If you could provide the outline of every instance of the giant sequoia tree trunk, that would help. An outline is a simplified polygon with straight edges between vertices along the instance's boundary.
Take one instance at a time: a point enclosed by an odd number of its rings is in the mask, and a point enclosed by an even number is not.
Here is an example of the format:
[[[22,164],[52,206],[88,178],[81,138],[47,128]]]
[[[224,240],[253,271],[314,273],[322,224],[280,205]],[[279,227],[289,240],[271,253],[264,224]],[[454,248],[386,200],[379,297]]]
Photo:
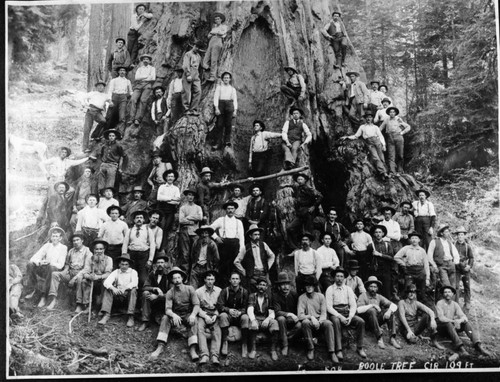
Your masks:
[[[233,73],[233,84],[237,90],[239,108],[231,141],[235,159],[231,161],[231,150],[213,150],[208,143],[214,123],[213,95],[216,85],[207,83],[202,87],[201,117],[182,117],[169,133],[179,158],[177,166],[181,174],[180,189],[196,184],[201,166],[209,165],[215,171],[214,178],[218,182],[224,175],[234,180],[247,177],[247,162],[253,119],[263,119],[269,131],[281,131],[282,125],[288,118],[289,103],[280,91],[280,87],[287,79],[282,67],[293,64],[305,77],[308,92],[306,100],[300,105],[305,110],[305,123],[311,127],[314,139],[308,150],[301,155],[300,163],[310,165],[312,178],[316,187],[325,195],[323,207],[335,206],[349,228],[353,218],[364,215],[368,216],[384,202],[397,203],[410,198],[416,183],[409,174],[386,183],[377,178],[374,166],[369,162],[363,141],[340,142],[339,137],[355,132],[357,125],[353,125],[344,108],[344,93],[338,81],[350,70],[361,72],[361,80],[366,82],[366,76],[350,42],[344,72],[334,68],[335,55],[328,41],[321,35],[321,30],[330,19],[332,11],[340,9],[338,3],[325,0],[263,1],[183,3],[149,3],[155,17],[141,28],[144,47],[140,53],[152,54],[157,74],[156,84],[167,85],[174,77],[174,70],[196,37],[207,44],[207,34],[210,29],[210,16],[216,11],[224,13],[229,30],[220,61],[219,74],[226,70]],[[142,149],[153,140],[151,121],[146,119],[142,122],[140,138],[124,138],[124,144],[131,149],[134,165],[129,171],[135,174],[129,179],[137,184],[143,182],[150,168],[150,155]],[[291,176],[268,181],[266,195],[276,201],[284,224],[294,216],[293,201],[290,197]],[[271,145],[273,155],[268,167],[268,172],[279,172],[282,168],[283,156],[279,141]],[[227,196],[227,190],[223,190],[217,198],[219,203]],[[120,190],[130,189],[134,184],[128,182]],[[138,142],[141,149],[135,149]]]
[[[105,74],[104,70],[103,45],[104,34],[103,30],[104,18],[104,4],[92,4],[91,8],[89,30],[88,68],[88,73],[87,90],[91,91],[96,82],[103,79]]]
[[[111,24],[109,30],[108,40],[105,58],[106,61],[115,49],[115,40],[118,38],[124,38],[127,42],[127,35],[130,25],[130,19],[132,12],[132,3],[127,3],[123,4],[119,3],[120,4],[112,4],[111,15]],[[108,79],[109,73],[106,69],[105,78]]]

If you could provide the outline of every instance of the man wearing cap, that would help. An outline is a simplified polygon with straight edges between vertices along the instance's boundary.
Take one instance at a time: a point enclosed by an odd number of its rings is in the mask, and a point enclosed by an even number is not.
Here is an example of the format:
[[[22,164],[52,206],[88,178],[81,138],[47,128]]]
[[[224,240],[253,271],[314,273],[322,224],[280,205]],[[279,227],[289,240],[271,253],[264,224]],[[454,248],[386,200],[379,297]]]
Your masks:
[[[385,112],[391,103],[390,99],[384,95],[384,97],[381,102],[382,104],[382,108],[378,109],[375,114],[374,121],[374,123],[380,126],[385,120],[389,119],[389,115]]]
[[[278,359],[277,350],[277,344],[279,336],[279,329],[277,321],[275,319],[275,313],[273,309],[273,303],[271,297],[267,292],[268,286],[268,281],[266,277],[257,277],[256,282],[256,292],[249,294],[247,313],[250,321],[249,332],[249,341],[250,349],[248,357],[253,360],[256,356],[256,339],[258,331],[269,332],[271,336],[271,358],[274,362]]]
[[[338,215],[336,209],[332,207],[330,207],[327,213],[327,218],[325,222],[321,225],[321,231],[331,234],[332,243],[332,247],[335,251],[338,257],[339,261],[339,265],[343,266],[348,262],[349,258],[354,253],[349,249],[348,245],[350,238],[350,234],[343,224],[336,221]]]
[[[282,146],[284,151],[284,167],[286,171],[297,166],[296,164],[298,153],[300,148],[305,149],[312,140],[312,135],[310,130],[301,118],[303,117],[303,110],[297,107],[292,107],[290,110],[291,119],[285,122],[282,129],[282,138],[283,142]],[[306,136],[303,142],[302,140],[304,135]]]
[[[115,43],[116,47],[114,51],[110,55],[107,62],[107,68],[110,73],[113,79],[118,77],[120,68],[128,69],[132,63],[131,60],[130,54],[125,47],[126,41],[122,38],[116,38]]]
[[[258,177],[266,175],[271,152],[269,149],[269,140],[273,138],[278,138],[282,137],[282,133],[264,131],[266,127],[264,123],[260,120],[253,120],[253,127],[254,133],[250,141],[249,157],[248,166],[249,172],[252,177]]]
[[[159,187],[167,182],[163,179],[163,175],[167,170],[171,170],[172,168],[171,164],[163,162],[159,151],[154,151],[152,157],[153,155],[153,167],[147,179],[148,184],[151,186],[151,192],[149,197],[149,201],[153,208],[157,207],[156,203],[157,199],[158,189]]]
[[[55,308],[58,291],[61,281],[66,284],[71,288],[76,287],[76,290],[81,290],[81,285],[83,278],[83,272],[85,264],[89,261],[92,255],[88,247],[84,246],[83,241],[84,237],[82,233],[76,232],[71,239],[73,246],[68,252],[63,270],[59,271],[53,271],[51,279],[50,288],[48,294],[48,298],[52,300],[47,307],[47,310],[52,310]],[[77,304],[79,303],[77,295]]]
[[[359,270],[361,279],[367,279],[369,275],[369,266],[368,268],[369,259],[371,259],[371,254],[373,250],[373,240],[370,234],[369,234],[364,230],[365,226],[365,223],[363,219],[358,219],[354,221],[356,231],[351,233],[350,237],[352,250],[352,257],[356,258],[360,264]]]
[[[182,97],[183,87],[183,83],[182,79],[184,71],[182,67],[177,67],[174,69],[175,75],[174,79],[170,82],[168,91],[167,100],[167,104],[170,114],[170,127],[174,126],[175,124],[182,115],[184,113],[184,109]]]
[[[122,207],[122,213],[120,219],[125,221],[129,227],[135,224],[131,215],[137,211],[145,211],[148,207],[147,202],[142,199],[144,192],[142,186],[134,186],[132,191],[133,199],[127,203]]]
[[[410,245],[407,245],[398,251],[394,257],[394,261],[399,265],[401,271],[404,276],[406,287],[410,284],[414,285],[417,289],[417,296],[419,300],[431,306],[432,302],[427,300],[426,293],[426,287],[430,286],[430,271],[428,258],[425,250],[419,245],[420,241],[420,235],[416,232],[410,232],[408,236],[410,241]]]
[[[360,120],[363,115],[366,120],[365,110],[368,113],[369,92],[365,84],[359,80],[359,73],[353,71],[346,74],[350,81],[348,85],[343,84],[347,97],[346,105],[349,107],[353,106],[355,110],[355,116]],[[373,119],[373,113],[369,113],[372,115]]]
[[[292,66],[286,66],[284,69],[289,77],[285,85],[282,85],[280,89],[285,95],[289,99],[293,101],[292,104],[296,103],[296,100],[301,101],[305,100],[306,96],[306,85],[304,79],[302,75],[298,73],[297,69]]]
[[[210,356],[213,364],[219,364],[219,353],[221,345],[221,329],[218,321],[218,317],[220,313],[217,309],[217,302],[222,289],[214,285],[219,274],[213,270],[209,270],[203,274],[204,284],[195,291],[200,303],[200,309],[198,313],[198,339],[201,359],[199,364],[206,364],[209,359],[209,351],[207,341],[206,329],[211,333]]]
[[[142,306],[141,313],[142,311],[141,317],[142,323],[138,330],[139,331],[144,331],[149,324],[150,318],[153,311],[162,315],[164,314],[165,300],[165,296],[169,288],[167,273],[167,267],[168,257],[165,255],[158,255],[155,259],[155,265],[149,274],[143,285],[141,302]]]
[[[93,256],[89,259],[85,265],[83,273],[83,280],[81,284],[81,289],[77,289],[77,307],[74,313],[79,313],[89,305],[91,290],[97,295],[97,299],[94,304],[96,306],[100,309],[104,295],[104,282],[113,270],[113,259],[105,254],[109,244],[104,240],[98,238],[92,243],[91,248],[93,248]]]
[[[272,293],[273,308],[279,328],[279,334],[281,345],[281,349],[282,355],[287,356],[288,354],[288,340],[296,337],[301,331],[301,323],[298,318],[297,314],[298,296],[296,292],[291,289],[291,280],[289,274],[284,271],[278,274],[278,278],[275,284],[277,286],[277,290]]]
[[[246,234],[250,237],[250,242],[248,242],[243,250],[241,248],[238,255],[234,261],[235,268],[242,274],[245,279],[245,285],[250,292],[256,292],[257,282],[262,277],[269,281],[269,271],[274,263],[275,255],[266,243],[260,239],[263,229],[254,224],[252,224]]]
[[[133,92],[131,100],[130,117],[136,126],[139,126],[143,118],[147,103],[150,97],[152,84],[156,78],[156,72],[155,67],[151,65],[152,57],[147,54],[143,54],[140,58],[142,65],[136,70],[134,83],[133,86]]]
[[[105,222],[110,219],[104,210],[97,208],[97,202],[98,196],[93,194],[87,195],[87,205],[77,213],[77,220],[76,231],[83,233],[84,243],[87,247],[97,238],[99,231],[103,224]]]
[[[172,169],[173,170],[168,170],[163,173],[163,177],[166,183],[159,186],[157,195],[158,207],[160,211],[164,214],[163,219],[163,249],[167,248],[169,234],[171,232],[175,222],[175,216],[178,206],[180,203],[180,189],[172,183],[178,179],[178,172]]]
[[[111,206],[119,206],[119,202],[113,197],[114,195],[114,188],[110,187],[108,187],[101,190],[100,189],[100,194],[99,201],[97,207],[98,208],[105,211]]]
[[[64,229],[70,229],[70,221],[72,213],[72,202],[71,198],[68,194],[70,187],[68,183],[64,182],[56,182],[53,187],[55,193],[50,192],[44,200],[37,218],[37,225],[44,224],[51,227],[58,226]]]
[[[253,183],[250,188],[250,194],[251,196],[248,201],[245,216],[246,220],[249,224],[256,225],[262,229],[261,234],[264,234],[267,227],[269,216],[269,205],[266,200],[262,197],[263,189],[261,184]]]
[[[133,92],[131,81],[126,77],[128,68],[128,66],[120,66],[116,68],[118,75],[110,81],[108,88],[108,94],[111,99],[106,118],[109,124],[110,124],[115,114],[118,113],[118,119],[119,123],[116,127],[119,131],[123,133],[125,129],[125,125],[127,108],[127,103]],[[107,127],[111,128],[111,124]]]
[[[238,207],[235,212],[235,216],[243,222],[244,226],[246,225],[246,221],[245,216],[248,202],[252,195],[242,196],[242,186],[239,184],[235,184],[232,188],[232,195],[230,200],[238,204]]]
[[[345,280],[349,273],[341,267],[337,267],[332,273],[336,282],[328,288],[325,293],[326,309],[329,315],[329,319],[333,324],[334,332],[335,350],[336,362],[343,360],[342,347],[342,327],[348,327],[354,329],[356,337],[357,352],[362,358],[366,358],[366,354],[363,348],[364,335],[365,331],[365,323],[363,319],[356,315],[357,307],[356,300],[356,296],[350,286],[346,285]]]
[[[340,64],[343,68],[345,65],[345,61],[347,49],[348,48],[345,27],[341,19],[341,13],[335,10],[332,14],[332,19],[329,23],[325,25],[322,31],[323,36],[327,38],[330,42],[335,54],[336,62],[334,68],[338,69]]]
[[[194,242],[190,252],[189,273],[190,284],[195,288],[197,288],[201,286],[203,282],[203,274],[208,271],[219,269],[219,260],[220,262],[219,252],[217,246],[210,236],[213,235],[214,231],[209,225],[203,225],[194,232],[199,236]]]
[[[424,330],[429,329],[430,331],[431,345],[440,350],[446,349],[442,345],[438,343],[436,338],[437,332],[437,323],[436,323],[434,311],[417,300],[417,287],[412,284],[406,285],[406,299],[399,300],[398,307],[399,329],[409,343],[417,343],[417,338]]]
[[[156,249],[155,239],[153,233],[145,223],[148,214],[144,211],[136,211],[132,214],[132,218],[134,221],[134,225],[129,229],[128,234],[124,239],[122,247],[122,257],[126,254],[130,256],[134,263],[134,267],[138,274],[139,280],[139,288],[141,289],[148,276],[148,271],[152,265]]]
[[[295,281],[297,292],[299,295],[303,293],[305,289],[304,280],[309,276],[311,276],[318,280],[322,272],[322,262],[320,257],[316,251],[309,246],[315,238],[311,233],[305,232],[299,236],[301,240],[301,249],[295,250],[292,254],[294,257],[294,269],[296,277]]]
[[[453,233],[457,235],[457,240],[454,244],[459,254],[459,262],[456,266],[456,279],[457,301],[458,302],[460,298],[460,281],[463,281],[464,293],[464,309],[467,311],[470,307],[471,294],[470,289],[470,271],[474,264],[474,248],[466,238],[467,230],[462,225]]]
[[[348,139],[352,140],[362,137],[366,143],[371,160],[378,172],[384,179],[389,179],[385,165],[383,152],[386,150],[386,145],[385,140],[378,126],[373,124],[373,116],[371,112],[367,112],[364,116],[366,123],[361,125],[354,135],[340,137],[343,139]]]
[[[373,113],[371,114],[376,115],[377,111],[383,107],[382,105],[382,101],[385,97],[385,94],[379,91],[378,88],[381,82],[374,80],[373,79],[370,83],[371,88],[368,93],[369,93],[369,96],[368,109]]]
[[[288,246],[295,250],[298,246],[295,240],[299,234],[299,233],[304,231],[311,232],[313,229],[313,213],[320,204],[324,196],[318,191],[312,187],[307,185],[307,181],[310,179],[309,176],[303,173],[293,174],[293,178],[298,185],[293,187],[293,193],[295,201],[295,217],[286,228]]]
[[[139,39],[140,33],[138,32],[142,25],[153,17],[153,14],[146,12],[146,5],[142,4],[138,4],[136,7],[134,12],[131,17],[131,24],[128,32],[127,39],[127,46],[130,56],[132,64],[135,64],[137,57],[139,49]]]
[[[427,252],[429,262],[432,267],[434,272],[438,273],[442,285],[449,286],[456,286],[456,265],[459,264],[460,258],[459,254],[455,246],[452,242],[449,226],[445,224],[441,224],[438,228],[437,233],[437,237],[430,242]]]
[[[122,247],[125,237],[127,237],[129,229],[127,224],[118,218],[122,215],[122,210],[117,206],[109,206],[106,211],[110,219],[103,223],[98,233],[98,237],[105,241],[107,244],[106,254],[114,260],[118,258],[122,253]],[[114,264],[115,268],[119,265],[118,264]]]
[[[469,354],[465,349],[463,343],[458,334],[458,332],[464,332],[469,338],[478,354],[486,356],[490,356],[490,353],[483,349],[477,332],[470,324],[467,317],[463,312],[458,303],[454,301],[455,289],[450,286],[443,286],[440,291],[443,296],[443,298],[436,303],[437,321],[437,329],[439,334],[444,335],[452,340],[452,344],[457,349],[459,354],[463,356],[468,356]]]
[[[52,273],[58,271],[62,270],[65,264],[67,253],[67,246],[61,244],[62,238],[65,234],[64,230],[59,227],[52,227],[49,231],[50,242],[43,245],[30,259],[27,265],[26,271],[27,281],[27,289],[32,291],[24,297],[31,300],[37,291],[43,295],[37,307],[44,307],[46,303],[46,295],[49,291]],[[39,278],[43,280],[43,285],[38,280]],[[38,286],[42,286],[42,290],[38,290]]]
[[[382,283],[378,280],[376,276],[370,276],[365,283],[365,287],[368,291],[360,295],[357,301],[357,314],[366,321],[368,326],[374,333],[377,339],[379,348],[384,349],[386,348],[382,336],[383,332],[380,326],[386,322],[390,333],[390,344],[397,349],[401,348],[396,339],[395,313],[397,310],[397,306],[393,303],[383,296],[377,293],[382,287]]]
[[[427,200],[430,196],[430,192],[424,189],[420,189],[415,192],[417,196],[418,200],[412,203],[413,211],[415,218],[415,230],[421,235],[422,241],[422,247],[427,250],[433,234],[434,232],[434,227],[436,223],[436,215],[433,203]]]
[[[163,86],[159,85],[159,86],[154,87],[153,92],[154,98],[153,102],[151,106],[151,118],[156,127],[156,131],[155,135],[158,136],[164,133],[167,130],[164,126],[166,123],[168,109],[167,106],[167,101],[164,96],[165,90]]]
[[[319,281],[320,288],[323,293],[327,290],[328,287],[334,283],[334,279],[332,276],[331,272],[341,264],[334,249],[330,247],[332,242],[332,233],[325,232],[320,236],[320,241],[324,244],[316,250],[321,260],[322,273],[318,281]]]
[[[193,202],[196,195],[196,191],[187,188],[183,193],[186,202],[179,208],[179,225],[180,225],[178,242],[179,252],[179,256],[177,264],[180,268],[188,272],[190,268],[190,255],[191,249],[197,236],[196,230],[203,219],[203,213],[201,207]]]
[[[345,278],[345,285],[349,286],[353,291],[357,299],[357,297],[361,294],[366,292],[362,279],[357,275],[360,268],[359,264],[357,260],[348,260],[348,270],[349,274]]]
[[[173,267],[167,275],[173,286],[166,294],[165,315],[163,316],[157,338],[157,348],[150,356],[151,361],[157,359],[164,349],[166,345],[170,331],[187,331],[188,340],[188,344],[192,361],[196,361],[199,357],[195,350],[198,343],[198,321],[197,317],[200,309],[200,302],[195,290],[192,286],[183,284],[187,277],[186,273],[177,267]]]
[[[230,72],[224,72],[221,76],[222,82],[221,84],[217,84],[214,95],[214,101],[215,113],[217,117],[217,121],[216,125],[217,131],[217,142],[216,147],[220,148],[228,143],[231,143],[232,122],[234,117],[236,117],[238,107],[236,90],[230,83],[232,76]],[[207,59],[208,52],[205,56]]]
[[[106,279],[103,284],[105,289],[103,299],[102,306],[99,314],[103,315],[102,319],[98,322],[100,325],[104,325],[109,321],[113,304],[115,302],[127,304],[127,314],[128,316],[127,327],[134,327],[134,315],[137,298],[138,278],[137,271],[130,267],[133,262],[128,254],[125,253],[117,259],[119,262],[119,269],[114,270]]]
[[[412,215],[409,213],[412,207],[412,203],[408,201],[404,201],[400,204],[401,212],[396,212],[393,218],[394,221],[399,224],[400,230],[400,243],[404,246],[410,243],[409,239],[408,234],[415,231],[414,219]]]
[[[397,116],[399,113],[399,109],[395,107],[387,107],[386,112],[390,117],[384,121],[380,127],[381,132],[386,131],[387,141],[387,159],[389,163],[389,167],[390,173],[398,175],[404,172],[403,168],[404,158],[404,140],[403,135],[409,132],[411,129],[410,125],[404,122],[401,118]]]
[[[205,69],[210,69],[210,77],[206,80],[209,82],[214,82],[217,76],[218,62],[222,51],[224,38],[225,38],[228,31],[227,25],[223,24],[226,18],[225,15],[219,12],[215,12],[212,17],[213,26],[211,30],[208,35],[209,43],[208,48],[205,54],[202,66]]]
[[[185,53],[182,60],[183,78],[182,76],[183,90],[182,97],[184,109],[186,114],[199,115],[198,109],[201,98],[201,81],[199,75],[199,67],[201,60],[201,58],[198,52],[202,45],[201,41],[197,41],[192,47],[192,49]]]
[[[233,215],[238,205],[234,202],[229,201],[223,204],[223,209],[226,211],[226,215],[215,220],[210,226],[215,232],[212,236],[217,244],[219,249],[220,259],[220,266],[219,271],[221,280],[227,280],[233,267],[234,261],[238,254],[245,250],[244,233],[243,223]]]
[[[68,159],[71,154],[71,150],[67,147],[60,147],[58,150],[58,156],[55,156],[42,161],[39,164],[40,169],[48,181],[49,185],[49,196],[54,193],[53,185],[58,182],[64,182],[65,180],[66,174],[69,168],[75,166],[82,164],[90,159],[87,157],[79,159]]]
[[[104,132],[104,136],[106,141],[101,150],[101,163],[98,178],[98,186],[100,190],[106,187],[114,187],[117,173],[121,174],[127,163],[127,155],[122,146],[116,142],[122,138],[121,133],[117,130],[111,129]]]
[[[373,251],[370,257],[368,266],[370,275],[374,275],[381,279],[380,288],[382,295],[386,298],[391,298],[393,294],[392,283],[392,274],[394,251],[392,247],[384,238],[387,234],[387,228],[382,225],[375,225],[372,229],[371,233],[373,237]]]
[[[321,330],[324,338],[327,344],[327,349],[333,362],[339,362],[335,352],[335,345],[334,330],[332,322],[327,319],[327,306],[325,297],[320,293],[314,291],[317,287],[317,279],[311,275],[305,277],[303,283],[306,292],[299,296],[297,311],[298,318],[302,325],[302,329],[306,342],[308,360],[314,360],[314,352],[313,331],[317,332]]]
[[[85,151],[89,149],[89,139],[93,124],[94,121],[100,124],[105,124],[106,120],[103,112],[104,112],[106,103],[110,102],[111,98],[109,94],[104,91],[107,83],[99,81],[95,85],[96,91],[90,92],[83,98],[84,106],[87,108],[85,116],[83,131],[82,150]]]

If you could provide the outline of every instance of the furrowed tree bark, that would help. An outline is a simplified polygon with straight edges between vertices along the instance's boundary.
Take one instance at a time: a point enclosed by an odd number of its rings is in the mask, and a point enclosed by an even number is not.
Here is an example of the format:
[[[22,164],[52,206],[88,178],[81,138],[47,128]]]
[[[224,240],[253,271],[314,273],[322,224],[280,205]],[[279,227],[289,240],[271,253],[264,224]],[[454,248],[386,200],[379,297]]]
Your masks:
[[[91,4],[89,31],[88,69],[87,91],[91,91],[98,80],[103,80],[105,74],[104,70],[103,47],[103,41],[104,35],[103,31],[104,27],[104,4]]]
[[[123,38],[127,41],[127,35],[130,25],[130,18],[133,10],[132,3],[117,3],[111,5],[111,22],[108,39],[105,58],[106,62],[111,53],[114,51],[115,45],[115,41],[118,37]],[[106,81],[109,76],[109,72],[105,69],[105,75]]]

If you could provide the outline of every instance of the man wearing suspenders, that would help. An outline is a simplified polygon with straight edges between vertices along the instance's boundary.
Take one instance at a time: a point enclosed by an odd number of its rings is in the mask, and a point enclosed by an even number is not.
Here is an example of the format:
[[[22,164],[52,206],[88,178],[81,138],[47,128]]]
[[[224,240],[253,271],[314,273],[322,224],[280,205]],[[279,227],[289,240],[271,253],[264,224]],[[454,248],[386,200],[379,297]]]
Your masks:
[[[412,202],[414,217],[415,215],[415,231],[421,235],[422,239],[421,245],[426,251],[432,238],[434,232],[433,228],[436,222],[436,214],[434,208],[433,203],[427,200],[430,196],[430,192],[424,189],[416,190],[416,194],[419,200]]]

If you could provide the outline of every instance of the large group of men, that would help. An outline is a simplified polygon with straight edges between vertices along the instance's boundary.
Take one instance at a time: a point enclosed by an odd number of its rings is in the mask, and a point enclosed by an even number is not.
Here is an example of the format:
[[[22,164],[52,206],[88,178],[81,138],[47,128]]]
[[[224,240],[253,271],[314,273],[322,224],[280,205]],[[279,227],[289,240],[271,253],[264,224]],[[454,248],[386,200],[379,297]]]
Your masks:
[[[247,197],[241,185],[232,185],[232,197],[223,204],[224,216],[213,219],[210,206],[216,190],[227,186],[213,181],[210,167],[201,169],[197,186],[180,191],[174,160],[165,163],[157,150],[153,154],[152,170],[147,180],[150,192],[140,184],[133,188],[125,204],[114,198],[117,175],[127,167],[127,153],[119,143],[127,126],[139,125],[150,116],[145,114],[156,72],[149,55],[142,54],[133,85],[126,73],[137,64],[139,27],[152,17],[144,4],[137,5],[127,41],[119,37],[107,65],[113,80],[96,84],[97,91],[88,95],[89,106],[85,119],[83,148],[87,155],[80,159],[69,159],[72,150],[62,146],[58,156],[39,163],[49,182],[49,191],[38,221],[46,224],[49,240],[29,259],[24,280],[24,300],[38,300],[38,307],[53,310],[64,292],[76,294],[76,314],[97,308],[100,326],[106,325],[119,304],[126,308],[126,326],[132,328],[140,315],[139,331],[143,331],[155,320],[159,325],[156,350],[149,355],[156,360],[163,354],[170,332],[180,332],[187,340],[191,359],[218,364],[220,356],[228,355],[228,340],[240,337],[242,357],[256,358],[258,332],[270,335],[272,360],[289,355],[289,341],[305,341],[307,359],[313,360],[317,337],[325,341],[331,362],[343,362],[345,328],[355,331],[356,353],[365,359],[365,328],[373,333],[380,348],[385,348],[382,326],[388,325],[390,345],[399,349],[398,332],[412,345],[425,330],[430,331],[431,345],[443,350],[435,335],[449,336],[460,354],[468,354],[457,332],[465,331],[479,353],[487,355],[464,312],[471,308],[470,274],[475,254],[464,227],[456,228],[454,241],[449,226],[438,225],[429,190],[417,190],[415,201],[403,201],[398,207],[383,205],[375,218],[355,220],[352,233],[338,219],[336,208],[329,208],[324,219],[313,219],[323,199],[305,173],[294,173],[295,218],[287,225],[281,263],[266,239],[273,204],[263,197],[265,187],[257,182],[251,185]],[[364,137],[379,173],[388,177],[380,145],[386,146],[382,133],[386,128],[391,173],[402,173],[402,136],[411,128],[396,116],[399,112],[374,80],[370,92],[357,78],[357,73],[348,73],[352,82],[346,87],[347,101],[356,115],[367,120],[350,139]],[[291,79],[280,89],[293,103],[281,133],[266,132],[264,122],[255,119],[250,145],[249,172],[255,178],[266,174],[269,158],[269,139],[282,138],[285,171],[295,168],[300,149],[312,141],[311,131],[303,120],[303,111],[296,105],[306,98],[304,78],[291,66],[285,68]],[[199,42],[185,54],[165,97],[165,88],[155,87],[150,117],[160,134],[166,133],[183,114],[198,116],[201,93]],[[224,72],[213,96],[220,145],[230,141],[231,126],[238,107],[231,74]],[[209,35],[210,43],[201,67],[210,73],[207,83],[215,82],[223,40],[228,32],[223,13],[213,15],[214,26]],[[345,65],[345,30],[336,11],[323,33],[331,42],[340,67]],[[10,317],[23,317],[19,307],[23,276],[15,264],[9,265]],[[96,178],[90,165],[72,186],[65,181],[69,171],[90,160],[94,161],[99,154],[101,162]],[[98,153],[90,149],[92,137],[106,140]],[[110,128],[113,113],[118,114],[118,126]],[[465,294],[463,308],[459,305],[462,281]],[[172,235],[177,235],[177,248],[170,248]],[[293,264],[287,272],[283,266],[289,260]],[[94,120],[99,123],[91,135]],[[110,104],[105,117],[104,104]]]

